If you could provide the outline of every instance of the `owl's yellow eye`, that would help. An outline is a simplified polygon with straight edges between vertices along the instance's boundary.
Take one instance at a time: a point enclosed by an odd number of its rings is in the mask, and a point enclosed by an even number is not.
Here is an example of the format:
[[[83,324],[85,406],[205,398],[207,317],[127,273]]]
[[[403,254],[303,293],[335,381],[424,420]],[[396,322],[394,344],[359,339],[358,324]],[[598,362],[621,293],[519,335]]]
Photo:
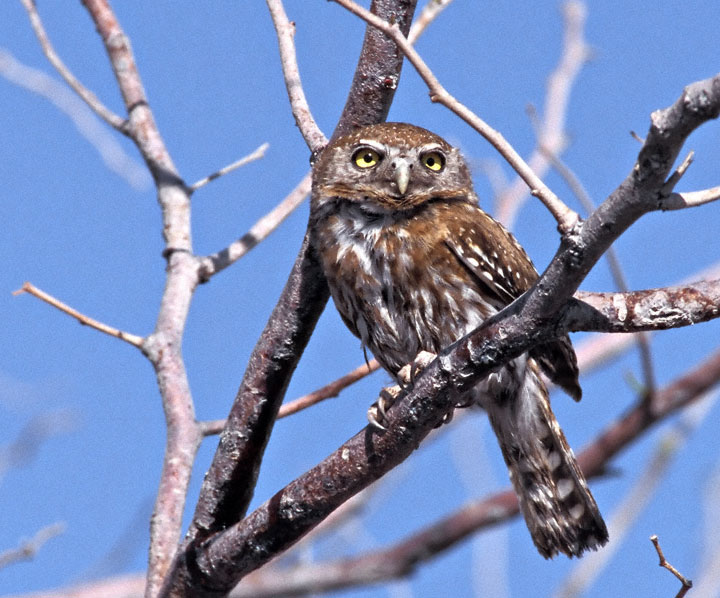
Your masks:
[[[433,171],[439,172],[443,169],[445,161],[443,155],[438,152],[428,152],[421,157],[421,160],[424,166]]]
[[[378,164],[381,159],[381,155],[375,150],[366,147],[358,150],[354,153],[352,159],[355,165],[362,169],[372,167]]]

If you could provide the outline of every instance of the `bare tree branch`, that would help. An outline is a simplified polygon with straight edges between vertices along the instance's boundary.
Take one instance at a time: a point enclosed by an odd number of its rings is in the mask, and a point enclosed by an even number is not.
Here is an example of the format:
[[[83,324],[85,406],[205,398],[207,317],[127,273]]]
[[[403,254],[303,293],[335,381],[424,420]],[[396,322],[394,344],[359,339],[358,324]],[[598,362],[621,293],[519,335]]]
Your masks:
[[[379,364],[375,359],[371,359],[368,363],[359,366],[347,374],[310,393],[283,405],[278,414],[278,419],[291,415],[329,398],[337,397],[342,390],[380,368]]]
[[[373,358],[366,364],[359,366],[347,374],[314,391],[282,405],[276,419],[281,419],[317,404],[329,398],[337,397],[342,390],[380,368],[379,363]],[[226,419],[200,422],[204,435],[212,435],[220,433],[226,424]]]
[[[706,321],[720,316],[720,280],[703,281],[678,287],[669,287],[623,293],[603,293],[577,292],[576,297],[580,300],[568,309],[567,318],[568,326],[575,330],[606,332],[636,332],[644,330],[661,330],[689,325]],[[574,328],[575,317],[579,318],[578,328]]]
[[[698,191],[675,193],[670,194],[666,199],[661,200],[661,210],[674,210],[683,209],[691,207],[696,207],[720,199],[720,186]]]
[[[27,293],[36,297],[76,319],[80,324],[88,326],[109,335],[124,341],[138,348],[142,348],[144,338],[118,329],[107,325],[83,314],[33,285],[29,282],[25,282],[21,288],[13,292],[13,295],[19,295],[23,293]]]
[[[166,449],[157,498],[151,524],[151,541],[146,595],[150,598],[155,596],[177,547],[181,531],[183,511],[194,458],[202,436],[195,422],[193,402],[181,351],[181,340],[193,293],[198,283],[198,263],[192,253],[189,192],[174,164],[155,122],[128,39],[107,0],[83,0],[107,51],[128,115],[123,131],[134,141],[154,178],[163,221],[163,234],[166,245],[164,254],[168,261],[166,280],[155,329],[144,341],[142,350],[154,366],[166,416],[167,430]]]
[[[269,143],[264,143],[253,152],[224,167],[208,176],[189,186],[189,190],[193,192],[209,183],[210,182],[235,170],[249,163],[262,158],[269,147]]]
[[[51,44],[36,8],[34,0],[20,0],[28,14],[31,25],[46,57],[60,75],[66,82],[90,108],[96,114],[109,125],[121,132],[126,133],[125,126],[125,120],[111,111],[90,91],[80,83],[59,57]]]
[[[281,63],[290,104],[295,121],[299,129],[311,151],[319,150],[327,144],[327,139],[315,122],[306,99],[300,78],[294,43],[295,24],[290,22],[286,14],[281,0],[266,0],[277,34]]]
[[[409,30],[407,37],[409,43],[414,45],[430,24],[450,5],[453,0],[428,0]]]
[[[207,281],[214,275],[228,267],[246,254],[275,230],[302,202],[310,194],[311,182],[311,174],[309,171],[290,193],[276,207],[261,218],[241,237],[225,248],[211,255],[199,258],[199,275],[201,281]]]
[[[371,583],[409,575],[419,564],[481,529],[496,525],[520,513],[516,496],[511,488],[470,503],[449,516],[445,517],[387,548],[347,559],[297,567],[295,571],[284,570],[282,576],[264,571],[249,577],[231,594],[232,598],[293,596]],[[720,384],[720,352],[717,352],[656,393],[651,409],[642,397],[632,409],[599,434],[579,456],[579,461],[588,478],[603,475],[609,462],[622,450],[644,434],[648,428],[661,421],[676,411],[702,399],[709,390]],[[275,500],[284,502],[294,483],[277,494]],[[338,452],[347,450],[348,442]]]
[[[693,586],[692,581],[683,576],[678,570],[667,561],[660,546],[657,535],[652,535],[650,539],[655,548],[659,558],[659,566],[665,568],[673,574],[682,584],[681,590],[676,594],[676,598],[683,598]]]

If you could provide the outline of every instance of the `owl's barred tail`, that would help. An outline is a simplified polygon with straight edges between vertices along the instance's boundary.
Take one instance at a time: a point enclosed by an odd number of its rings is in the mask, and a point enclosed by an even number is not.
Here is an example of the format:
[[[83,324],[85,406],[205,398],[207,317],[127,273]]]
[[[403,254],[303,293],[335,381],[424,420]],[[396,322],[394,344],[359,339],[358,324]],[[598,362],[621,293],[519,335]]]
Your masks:
[[[525,374],[514,395],[492,393],[492,397],[484,401],[493,429],[499,440],[503,455],[527,525],[538,551],[547,559],[561,553],[571,557],[578,557],[589,548],[594,550],[608,542],[608,533],[605,524],[578,464],[550,407],[547,389],[540,378],[537,364],[529,357]]]

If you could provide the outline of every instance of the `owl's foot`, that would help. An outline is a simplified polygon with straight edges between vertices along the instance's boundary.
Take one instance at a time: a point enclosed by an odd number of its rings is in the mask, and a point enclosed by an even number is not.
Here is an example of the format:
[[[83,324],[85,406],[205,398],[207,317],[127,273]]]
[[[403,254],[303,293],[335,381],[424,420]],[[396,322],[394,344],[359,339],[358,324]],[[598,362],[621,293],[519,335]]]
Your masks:
[[[387,431],[386,425],[388,422],[387,411],[395,402],[402,389],[398,384],[391,387],[382,388],[376,402],[372,404],[367,413],[367,418],[369,423],[372,427],[382,431]]]
[[[396,376],[399,384],[381,389],[378,399],[368,410],[367,415],[370,425],[378,430],[385,431],[387,422],[387,412],[395,402],[400,392],[412,384],[418,375],[437,357],[435,354],[425,351],[421,351],[412,362],[406,365],[400,370]]]

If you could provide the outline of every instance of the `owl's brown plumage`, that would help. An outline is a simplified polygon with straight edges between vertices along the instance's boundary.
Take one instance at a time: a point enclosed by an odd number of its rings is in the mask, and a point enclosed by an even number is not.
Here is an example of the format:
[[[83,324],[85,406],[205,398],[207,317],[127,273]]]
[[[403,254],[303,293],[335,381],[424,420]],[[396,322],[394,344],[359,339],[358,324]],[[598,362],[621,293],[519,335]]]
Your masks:
[[[393,376],[422,350],[436,353],[458,340],[530,288],[538,275],[526,253],[510,233],[478,207],[468,168],[458,150],[428,130],[402,123],[386,123],[365,127],[328,145],[314,165],[311,226],[313,243],[324,269],[336,307],[349,328]],[[549,558],[560,552],[576,557],[607,542],[607,529],[550,406],[547,390],[540,376],[540,369],[578,400],[580,396],[576,358],[568,336],[519,357],[475,386],[470,398],[484,406],[496,434],[533,541],[542,555]]]

